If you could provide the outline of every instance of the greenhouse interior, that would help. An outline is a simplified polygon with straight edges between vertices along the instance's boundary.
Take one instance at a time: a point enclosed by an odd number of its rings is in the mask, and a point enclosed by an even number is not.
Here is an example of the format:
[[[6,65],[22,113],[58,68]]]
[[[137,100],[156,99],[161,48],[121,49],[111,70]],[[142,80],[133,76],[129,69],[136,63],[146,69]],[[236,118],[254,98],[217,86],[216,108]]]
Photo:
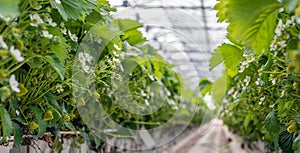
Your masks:
[[[0,0],[0,153],[300,153],[300,0],[137,0]]]

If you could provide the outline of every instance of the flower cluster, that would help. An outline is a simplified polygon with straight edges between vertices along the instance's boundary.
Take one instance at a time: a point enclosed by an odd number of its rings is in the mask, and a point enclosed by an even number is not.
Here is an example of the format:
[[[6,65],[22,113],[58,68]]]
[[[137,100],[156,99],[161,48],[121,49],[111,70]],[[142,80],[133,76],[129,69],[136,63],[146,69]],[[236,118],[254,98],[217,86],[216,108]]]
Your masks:
[[[85,52],[81,52],[78,54],[78,58],[81,64],[82,69],[87,73],[90,73],[90,66],[89,68],[88,64],[91,64],[93,57],[89,54]]]

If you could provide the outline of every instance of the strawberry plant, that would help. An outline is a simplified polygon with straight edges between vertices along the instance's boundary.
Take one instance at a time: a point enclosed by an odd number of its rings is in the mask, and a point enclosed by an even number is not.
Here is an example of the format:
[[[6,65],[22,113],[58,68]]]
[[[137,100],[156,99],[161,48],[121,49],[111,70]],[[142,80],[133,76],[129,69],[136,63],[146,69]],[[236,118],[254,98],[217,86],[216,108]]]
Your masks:
[[[228,32],[227,37],[230,43],[224,43],[215,50],[210,61],[210,69],[214,69],[217,66],[223,63],[225,68],[223,76],[219,80],[226,80],[226,88],[222,91],[214,96],[223,99],[223,109],[221,116],[226,124],[233,130],[242,136],[248,141],[264,140],[268,145],[269,149],[285,152],[300,152],[299,142],[300,134],[300,118],[299,83],[300,77],[299,73],[300,63],[299,64],[300,42],[300,2],[297,0],[283,0],[279,2],[275,0],[267,0],[263,1],[257,0],[252,1],[242,0],[221,0],[214,6],[218,12],[219,22],[226,22],[229,24],[227,30]],[[214,83],[218,85],[218,81]]]
[[[115,11],[106,0],[20,0],[12,1],[0,0],[0,124],[1,144],[6,142],[14,135],[14,146],[18,147],[22,144],[30,144],[31,140],[44,139],[58,151],[62,151],[60,131],[80,131],[82,136],[95,150],[104,143],[96,133],[119,137],[127,137],[127,135],[114,135],[104,130],[113,128],[115,123],[131,129],[140,128],[142,124],[147,128],[154,128],[166,122],[179,108],[182,101],[187,105],[201,104],[198,97],[194,95],[192,90],[184,88],[185,83],[172,69],[171,65],[166,63],[163,59],[151,45],[145,44],[146,40],[138,29],[143,25],[137,21],[126,19],[113,19],[109,13]],[[156,112],[144,116],[130,112],[141,105],[146,106],[146,111],[156,110]],[[122,88],[128,89],[126,94],[119,92]],[[193,113],[186,109],[183,114],[188,115]],[[96,126],[89,127],[89,123],[97,123]],[[100,110],[104,110],[107,114],[103,114]],[[114,122],[105,119],[112,118]],[[50,137],[44,135],[51,133]]]

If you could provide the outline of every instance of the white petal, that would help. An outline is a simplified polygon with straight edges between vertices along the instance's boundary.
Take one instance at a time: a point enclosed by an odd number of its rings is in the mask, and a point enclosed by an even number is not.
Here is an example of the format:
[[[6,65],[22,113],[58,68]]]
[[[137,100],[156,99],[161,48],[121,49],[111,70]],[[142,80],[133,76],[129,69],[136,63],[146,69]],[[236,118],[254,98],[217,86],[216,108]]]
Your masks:
[[[18,82],[17,82],[14,74],[12,75],[11,76],[9,80],[10,86],[12,90],[16,92],[20,92],[20,89],[18,87]]]

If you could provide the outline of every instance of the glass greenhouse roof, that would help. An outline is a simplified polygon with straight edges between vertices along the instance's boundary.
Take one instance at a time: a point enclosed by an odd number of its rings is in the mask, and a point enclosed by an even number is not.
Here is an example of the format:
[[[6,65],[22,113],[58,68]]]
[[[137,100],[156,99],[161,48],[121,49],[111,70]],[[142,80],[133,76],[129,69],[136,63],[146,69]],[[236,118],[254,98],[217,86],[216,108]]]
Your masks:
[[[175,71],[185,78],[192,88],[196,87],[198,82],[201,78],[206,77],[213,79],[221,71],[209,72],[208,64],[212,51],[226,39],[226,24],[217,23],[216,11],[213,8],[217,1],[215,0],[146,0],[110,0],[111,6],[118,8],[118,13],[113,15],[117,18],[128,18],[138,20],[144,24],[144,26],[141,30],[152,45],[157,49],[167,62],[175,65]]]

